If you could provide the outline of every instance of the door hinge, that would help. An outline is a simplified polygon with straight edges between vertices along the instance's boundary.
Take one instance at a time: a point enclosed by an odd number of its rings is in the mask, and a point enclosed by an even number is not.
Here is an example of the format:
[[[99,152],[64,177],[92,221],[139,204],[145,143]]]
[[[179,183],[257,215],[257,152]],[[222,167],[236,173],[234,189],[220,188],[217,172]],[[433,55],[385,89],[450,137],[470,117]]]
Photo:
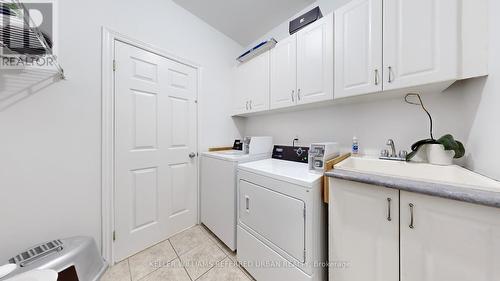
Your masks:
[[[113,70],[115,73],[116,69],[116,60],[113,60]]]
[[[116,241],[116,233],[117,232],[113,231],[112,236],[113,241]]]

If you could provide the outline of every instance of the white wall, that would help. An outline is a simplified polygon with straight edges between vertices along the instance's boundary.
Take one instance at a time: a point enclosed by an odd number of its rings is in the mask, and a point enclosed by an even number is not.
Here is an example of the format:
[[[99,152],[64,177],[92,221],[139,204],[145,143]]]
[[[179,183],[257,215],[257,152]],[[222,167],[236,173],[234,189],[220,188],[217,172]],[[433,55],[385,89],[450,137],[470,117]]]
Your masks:
[[[311,142],[334,140],[349,148],[353,136],[359,137],[362,152],[374,154],[384,148],[387,138],[393,138],[399,148],[409,149],[410,145],[417,140],[428,137],[428,123],[426,115],[417,107],[405,104],[402,98],[397,99],[337,105],[323,108],[253,117],[247,119],[242,127],[245,135],[272,135],[277,143],[290,144],[294,137],[298,135],[302,145],[307,145]],[[500,31],[500,18],[494,13],[500,9],[500,1],[490,1],[490,74],[488,78],[479,78],[457,83],[443,93],[430,93],[424,95],[424,100],[435,120],[435,135],[438,137],[446,133],[451,133],[458,139],[464,141],[467,152],[466,157],[457,162],[475,171],[500,180],[500,170],[498,162],[500,151],[496,146],[500,143],[500,132],[496,123],[500,118],[500,54],[495,50],[500,50],[500,39],[497,35]],[[302,11],[296,14],[300,14],[319,4],[324,15],[350,1],[340,0],[335,1],[321,0]],[[288,24],[284,22],[254,42],[274,37],[279,40],[288,36]]]
[[[114,0],[103,1],[93,0],[59,0],[60,61],[70,80],[56,83],[43,90],[0,112],[0,261],[38,242],[75,235],[92,235],[100,244],[100,175],[101,53],[101,26],[105,26],[124,34],[154,45],[197,63],[203,67],[201,84],[200,105],[201,151],[210,146],[230,143],[239,133],[228,111],[232,84],[232,68],[235,58],[241,50],[240,46],[169,0],[130,1]]]

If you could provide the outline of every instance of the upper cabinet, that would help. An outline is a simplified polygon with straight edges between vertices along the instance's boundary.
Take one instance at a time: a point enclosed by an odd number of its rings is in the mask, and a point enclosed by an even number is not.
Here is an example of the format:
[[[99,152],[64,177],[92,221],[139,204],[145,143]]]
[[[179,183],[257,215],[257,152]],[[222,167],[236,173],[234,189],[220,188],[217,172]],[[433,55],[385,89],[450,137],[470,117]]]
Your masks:
[[[335,98],[339,98],[382,91],[382,8],[382,0],[355,0],[335,11]]]
[[[297,89],[297,62],[296,58],[297,50],[296,37],[295,34],[277,43],[275,47],[271,51],[271,95],[270,106],[272,109],[286,107],[294,105],[297,97],[296,93]]]
[[[270,109],[274,109],[324,101],[333,100],[333,12],[307,26],[296,33],[280,41],[272,50],[237,67],[237,88],[234,108],[236,115],[243,115]]]
[[[295,105],[313,103],[323,101],[333,100],[333,13],[332,13],[311,24],[294,34],[279,42],[271,52],[271,92],[270,97],[271,105],[271,109],[287,107]]]
[[[270,55],[268,51],[250,60],[237,66],[236,73],[236,91],[233,102],[233,109],[235,115],[257,112],[267,110],[269,109],[270,73]]]
[[[333,99],[333,32],[333,14],[331,13],[323,18],[312,24],[297,32],[297,98],[298,102],[303,104],[329,100]]]
[[[355,0],[335,11],[335,97],[340,98],[376,92],[406,89],[416,89],[433,84],[435,90],[443,90],[457,80],[487,74],[487,1],[445,0]]]

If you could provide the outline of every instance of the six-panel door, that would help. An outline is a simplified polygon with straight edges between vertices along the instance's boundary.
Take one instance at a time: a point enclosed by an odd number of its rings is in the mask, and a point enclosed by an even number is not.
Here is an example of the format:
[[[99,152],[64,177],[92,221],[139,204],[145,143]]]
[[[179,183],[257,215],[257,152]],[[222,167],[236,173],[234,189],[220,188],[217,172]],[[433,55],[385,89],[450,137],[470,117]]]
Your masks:
[[[115,141],[115,217],[116,240],[114,245],[115,259],[119,261],[165,239],[174,234],[195,224],[197,217],[197,166],[196,155],[196,116],[197,70],[169,59],[122,42],[115,41],[115,57],[117,64],[115,76],[115,120],[116,124]]]
[[[329,260],[331,264],[329,270],[329,280],[340,281],[368,280],[375,281],[399,281],[399,195],[397,190],[337,179],[331,178],[330,183],[329,206]]]
[[[441,281],[445,280],[462,281],[500,281],[500,209],[419,194],[401,191],[401,281]]]
[[[382,91],[383,80],[382,63],[382,0],[354,0],[335,11],[335,54],[334,58],[335,66],[335,91],[334,96],[336,99]]]

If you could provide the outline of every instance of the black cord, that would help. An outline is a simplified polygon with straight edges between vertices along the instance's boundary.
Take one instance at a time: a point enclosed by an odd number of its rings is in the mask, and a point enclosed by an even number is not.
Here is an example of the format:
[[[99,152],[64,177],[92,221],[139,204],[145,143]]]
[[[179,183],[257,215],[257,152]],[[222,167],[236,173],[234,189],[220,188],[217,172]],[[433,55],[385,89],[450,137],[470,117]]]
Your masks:
[[[413,105],[417,105],[421,106],[428,116],[430,121],[430,135],[432,140],[435,140],[433,136],[433,120],[431,115],[424,105],[422,100],[419,94],[417,93],[410,93],[405,96],[405,102],[406,102]],[[415,103],[411,101],[410,101],[407,99],[411,96],[415,96],[419,99],[419,103]]]

